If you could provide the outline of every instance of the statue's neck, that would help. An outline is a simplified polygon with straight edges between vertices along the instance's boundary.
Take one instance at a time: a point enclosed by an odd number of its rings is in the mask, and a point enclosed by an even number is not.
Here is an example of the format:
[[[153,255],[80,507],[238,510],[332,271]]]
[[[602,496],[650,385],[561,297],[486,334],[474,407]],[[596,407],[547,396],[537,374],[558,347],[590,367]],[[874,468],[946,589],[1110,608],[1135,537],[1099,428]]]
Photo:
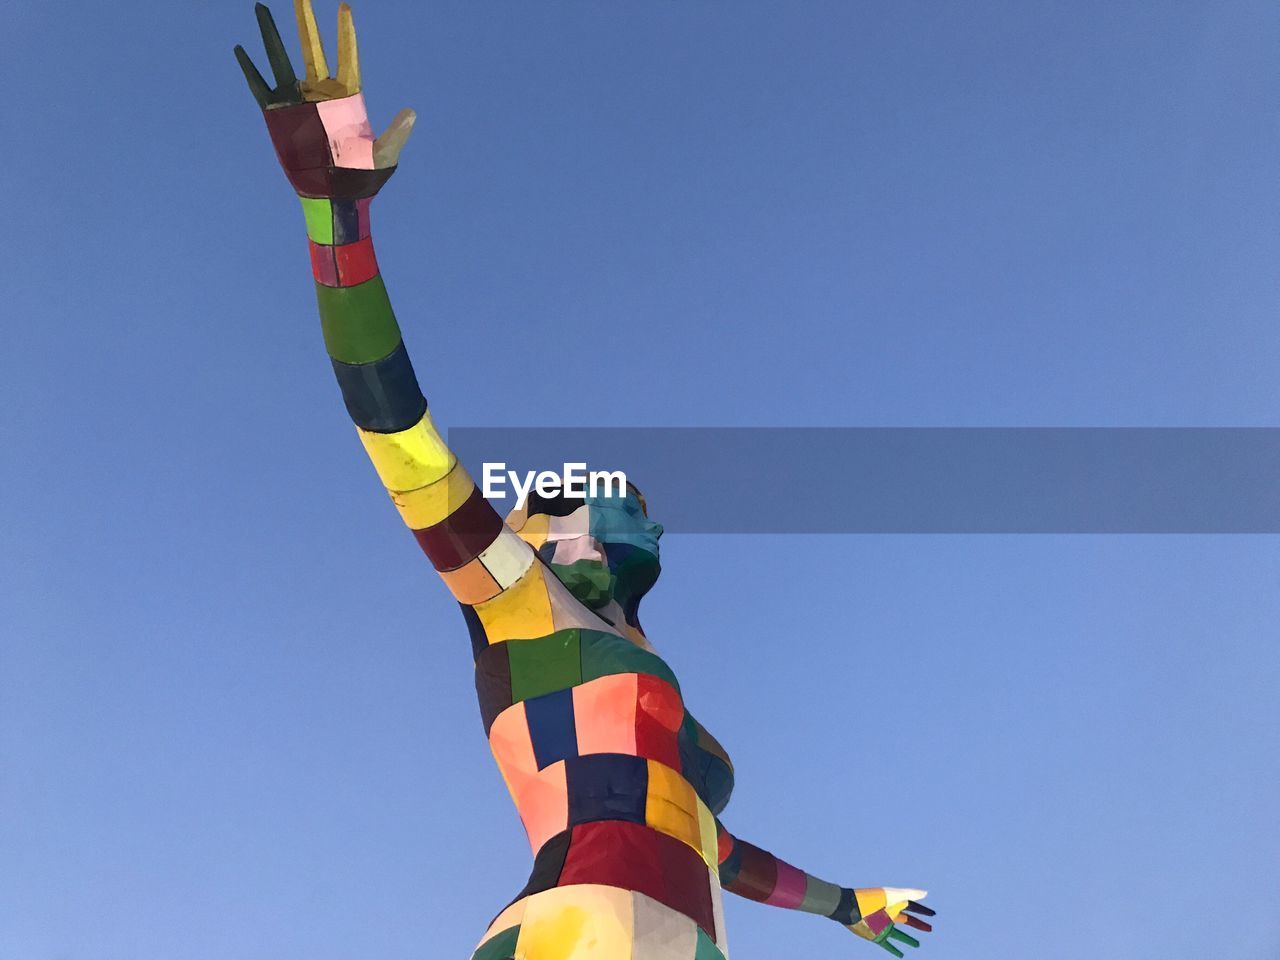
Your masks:
[[[655,652],[640,624],[638,616],[638,600],[635,605],[635,609],[628,615],[616,600],[611,600],[607,605],[595,611],[599,616],[615,628],[625,637],[640,647],[651,652]]]

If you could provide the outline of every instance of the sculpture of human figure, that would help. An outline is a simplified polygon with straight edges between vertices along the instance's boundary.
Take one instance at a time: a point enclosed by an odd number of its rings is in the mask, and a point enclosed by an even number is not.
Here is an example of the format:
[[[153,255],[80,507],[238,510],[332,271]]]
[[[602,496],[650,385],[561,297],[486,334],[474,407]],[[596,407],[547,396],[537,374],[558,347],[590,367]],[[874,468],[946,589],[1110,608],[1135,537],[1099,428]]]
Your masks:
[[[255,8],[274,82],[266,82],[241,47],[235,50],[282,165],[303,206],[324,341],[344,400],[364,448],[403,519],[460,606],[472,641],[480,709],[489,744],[527,832],[535,863],[525,888],[491,921],[472,960],[723,960],[727,955],[721,889],[765,904],[827,916],[900,958],[899,945],[919,946],[904,926],[929,931],[923,889],[841,887],[809,875],[731,833],[721,820],[733,786],[733,768],[723,748],[689,713],[672,670],[656,653],[641,628],[637,608],[658,577],[660,526],[650,520],[638,490],[579,499],[533,495],[504,521],[480,492],[432,424],[373,254],[369,212],[371,201],[392,175],[416,118],[411,110],[400,112],[380,139],[374,137],[367,117],[351,10],[340,6],[336,73],[331,75],[310,0],[294,0],[306,72],[298,78],[267,7]]]

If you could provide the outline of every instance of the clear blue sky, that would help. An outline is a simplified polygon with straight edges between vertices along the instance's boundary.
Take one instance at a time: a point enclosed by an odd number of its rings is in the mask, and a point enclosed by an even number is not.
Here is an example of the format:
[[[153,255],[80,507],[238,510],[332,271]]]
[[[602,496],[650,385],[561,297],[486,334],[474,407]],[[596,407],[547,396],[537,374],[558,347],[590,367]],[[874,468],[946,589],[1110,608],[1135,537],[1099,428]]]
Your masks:
[[[1275,425],[1280,396],[1279,7],[1257,2],[476,2],[361,1],[355,9],[375,122],[410,104],[422,118],[398,174],[374,209],[379,256],[432,406],[444,425]],[[230,53],[236,41],[258,50],[251,2],[6,5],[0,49],[6,93],[5,368],[0,454],[0,955],[7,960],[465,960],[491,915],[523,885],[530,858],[481,734],[463,622],[378,489],[333,386],[314,314],[302,219]],[[645,622],[697,711],[735,755],[740,785],[725,820],[738,833],[835,882],[927,886],[941,922],[918,958],[1274,958],[1278,953],[1280,541],[1273,537],[671,537]],[[883,955],[828,922],[726,898],[735,960]]]

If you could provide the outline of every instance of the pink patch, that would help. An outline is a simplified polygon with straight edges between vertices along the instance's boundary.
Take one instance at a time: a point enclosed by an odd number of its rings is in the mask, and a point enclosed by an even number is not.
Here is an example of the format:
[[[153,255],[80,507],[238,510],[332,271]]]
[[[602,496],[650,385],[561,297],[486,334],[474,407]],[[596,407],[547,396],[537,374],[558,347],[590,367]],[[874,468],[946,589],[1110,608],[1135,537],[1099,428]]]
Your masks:
[[[339,167],[374,170],[373,153],[374,135],[368,119],[363,94],[357,94],[350,97],[317,103],[317,109],[327,135],[334,164]]]
[[[573,688],[572,694],[579,755],[596,754],[636,754],[637,675],[633,674],[622,674],[602,677]]]
[[[501,712],[491,726],[489,734],[490,746],[502,774],[510,787],[512,777],[527,776],[537,771],[537,764],[527,723],[524,704],[519,702]]]
[[[557,541],[551,562],[562,565],[570,565],[580,560],[604,561],[604,557],[599,549],[598,542],[590,537],[582,536],[576,538]]]
[[[490,746],[524,824],[531,848],[535,852],[552,836],[568,828],[568,799],[565,766],[562,761],[538,772],[523,702],[502,711],[490,729]]]
[[[806,885],[806,874],[793,866],[781,860],[777,860],[777,873],[775,885],[771,894],[764,902],[770,905],[786,908],[795,908],[804,900]]]
[[[519,812],[529,840],[531,851],[535,853],[553,836],[568,829],[568,794],[565,762],[561,761],[543,769],[521,787],[519,799]]]
[[[879,910],[862,919],[874,936],[878,936],[892,925],[892,921],[888,915],[884,910]]]
[[[574,538],[584,536],[589,533],[589,509],[586,505],[566,516],[549,518],[547,540],[552,541]]]
[[[359,239],[364,239],[370,237],[370,209],[372,198],[364,198],[356,201],[356,205],[358,224],[358,233]]]

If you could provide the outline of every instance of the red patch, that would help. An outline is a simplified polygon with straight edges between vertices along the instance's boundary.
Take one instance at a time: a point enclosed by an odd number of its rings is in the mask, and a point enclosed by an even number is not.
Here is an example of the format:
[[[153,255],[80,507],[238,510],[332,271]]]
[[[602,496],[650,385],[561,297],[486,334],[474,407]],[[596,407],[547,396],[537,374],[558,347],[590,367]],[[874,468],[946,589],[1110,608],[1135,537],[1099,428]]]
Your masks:
[[[303,196],[312,197],[330,196],[330,168],[333,162],[329,146],[329,138],[314,102],[264,110],[268,131],[279,160],[296,192]]]
[[[378,275],[378,268],[371,239],[366,237],[356,242],[334,247],[338,280],[338,285],[346,287],[358,285],[367,281]]]
[[[777,860],[773,855],[747,842],[739,840],[737,845],[741,852],[741,864],[738,874],[726,888],[737,895],[760,902],[766,901],[773,893],[777,880]]]
[[[726,830],[718,828],[718,862],[722,864],[726,861],[733,851],[734,843],[734,839]]]
[[[495,541],[502,528],[503,520],[483,497],[480,487],[476,487],[466,501],[447,518],[434,526],[412,532],[436,570],[451,571],[471,561]]]
[[[313,241],[309,241],[309,247],[314,279],[319,283],[325,286],[334,287],[339,285],[338,278],[338,271],[334,253],[335,247],[327,245],[318,244]]]
[[[635,726],[636,752],[640,756],[657,761],[678,772],[681,765],[677,734],[684,715],[683,703],[675,689],[665,681],[647,674],[639,674],[637,678],[637,704]]]
[[[698,854],[681,841],[639,824],[619,821],[598,821],[573,826],[569,850],[558,882],[559,886],[578,884],[600,884],[639,892],[693,919],[713,939],[715,928],[708,869]]]

